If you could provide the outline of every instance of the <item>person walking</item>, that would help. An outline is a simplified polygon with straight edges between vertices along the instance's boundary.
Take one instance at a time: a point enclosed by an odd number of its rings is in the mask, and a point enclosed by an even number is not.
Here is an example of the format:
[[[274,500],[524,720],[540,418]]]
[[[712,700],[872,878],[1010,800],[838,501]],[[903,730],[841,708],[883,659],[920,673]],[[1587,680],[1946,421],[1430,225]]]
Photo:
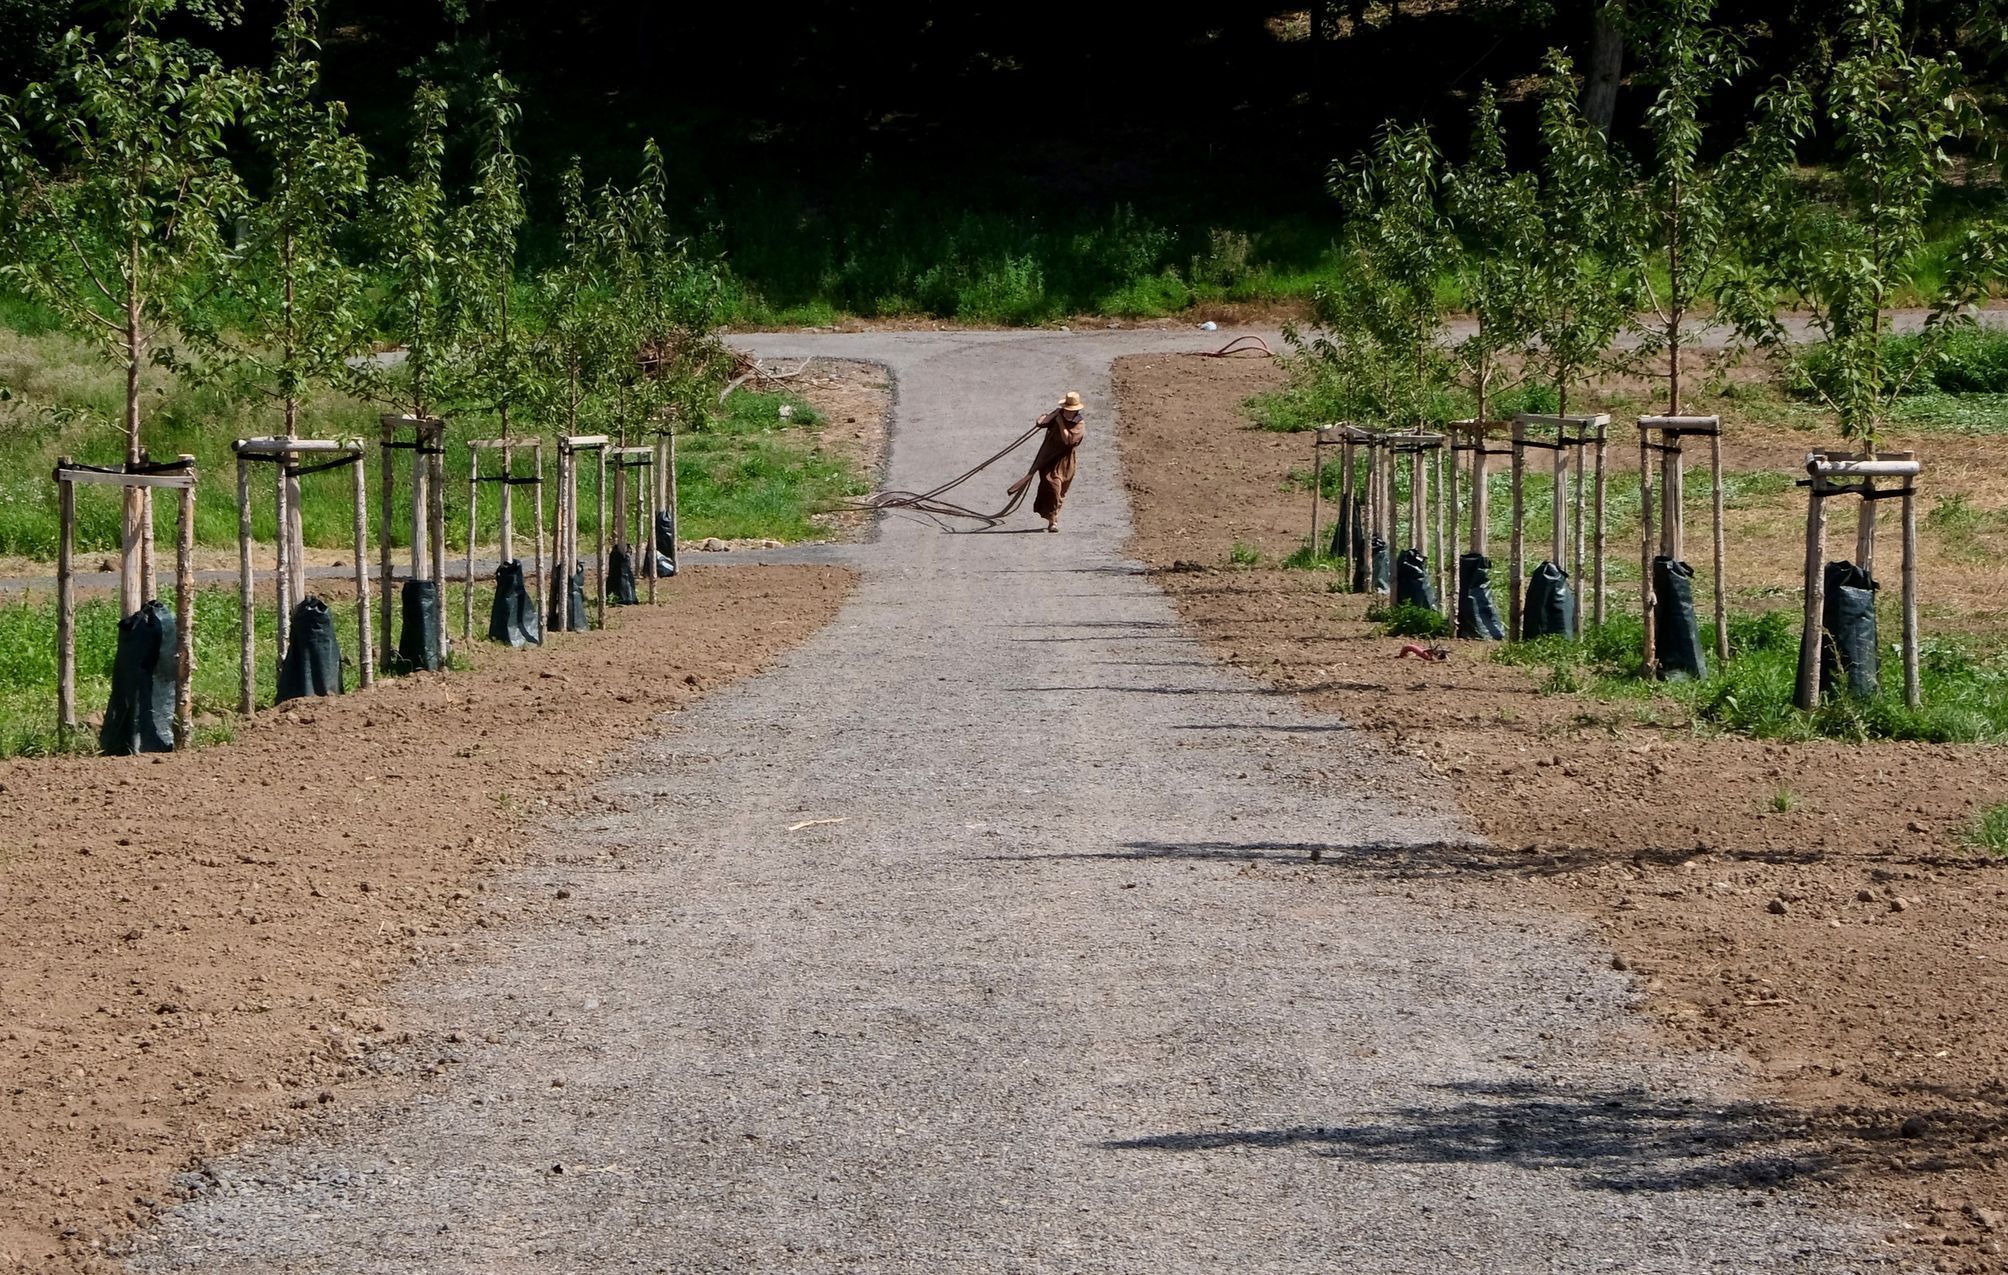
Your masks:
[[[1083,402],[1079,392],[1069,391],[1055,408],[1036,421],[1047,431],[1030,471],[1008,490],[1014,497],[1036,480],[1038,488],[1034,503],[1034,513],[1046,518],[1046,532],[1058,533],[1058,518],[1077,469],[1077,451],[1084,438]]]

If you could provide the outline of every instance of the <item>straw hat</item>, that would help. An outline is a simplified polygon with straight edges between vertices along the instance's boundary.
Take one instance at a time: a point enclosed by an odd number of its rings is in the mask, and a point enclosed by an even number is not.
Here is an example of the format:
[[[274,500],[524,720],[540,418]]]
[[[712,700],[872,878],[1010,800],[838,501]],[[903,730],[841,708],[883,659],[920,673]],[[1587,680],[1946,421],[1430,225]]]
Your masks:
[[[1061,411],[1079,412],[1083,410],[1083,401],[1080,394],[1076,391],[1068,391],[1058,405]]]

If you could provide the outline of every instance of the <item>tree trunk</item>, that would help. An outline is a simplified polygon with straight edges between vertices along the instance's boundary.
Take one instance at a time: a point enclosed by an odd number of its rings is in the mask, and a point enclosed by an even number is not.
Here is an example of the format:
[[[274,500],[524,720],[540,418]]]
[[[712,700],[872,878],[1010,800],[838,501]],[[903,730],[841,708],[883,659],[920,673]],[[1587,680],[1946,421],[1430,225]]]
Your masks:
[[[1589,122],[1601,131],[1608,132],[1615,118],[1616,101],[1622,70],[1624,47],[1621,0],[1607,0],[1597,6],[1594,14],[1586,72],[1584,111]]]

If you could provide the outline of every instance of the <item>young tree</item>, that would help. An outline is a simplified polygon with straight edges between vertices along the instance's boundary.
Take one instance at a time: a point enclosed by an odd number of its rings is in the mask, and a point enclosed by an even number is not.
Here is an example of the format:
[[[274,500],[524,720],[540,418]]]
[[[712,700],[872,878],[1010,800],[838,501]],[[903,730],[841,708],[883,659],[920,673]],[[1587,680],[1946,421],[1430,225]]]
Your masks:
[[[520,114],[513,85],[498,75],[485,86],[481,106],[483,124],[473,189],[467,202],[454,213],[451,241],[459,247],[457,266],[447,285],[455,329],[464,337],[468,369],[457,391],[467,409],[497,419],[502,435],[508,434],[511,409],[528,394],[528,350],[524,330],[512,307],[519,234],[526,218],[520,162],[511,139]]]
[[[1540,115],[1543,152],[1537,207],[1546,232],[1534,238],[1525,261],[1529,343],[1523,349],[1530,365],[1541,370],[1555,391],[1558,414],[1567,415],[1572,393],[1605,356],[1632,313],[1638,290],[1632,237],[1635,231],[1630,175],[1603,135],[1578,108],[1571,63],[1565,54],[1549,52]]]
[[[1472,138],[1466,162],[1447,174],[1447,204],[1461,248],[1456,264],[1463,299],[1475,322],[1475,332],[1456,347],[1463,378],[1475,402],[1475,419],[1489,420],[1503,355],[1524,347],[1530,311],[1528,262],[1535,242],[1545,233],[1534,176],[1510,170],[1496,92],[1490,83],[1483,85],[1474,111]]]
[[[405,177],[381,181],[374,221],[383,292],[373,325],[381,334],[403,348],[403,360],[367,359],[356,370],[354,386],[363,396],[414,417],[433,417],[451,395],[459,352],[451,290],[461,263],[461,242],[444,182],[447,115],[446,95],[431,84],[421,84],[415,94],[409,169]]]
[[[1703,118],[1711,100],[1745,65],[1739,46],[1729,35],[1709,25],[1716,0],[1647,0],[1639,22],[1646,81],[1657,89],[1645,119],[1652,146],[1652,162],[1645,188],[1647,230],[1639,275],[1653,322],[1642,328],[1641,354],[1665,357],[1668,415],[1681,415],[1683,400],[1681,353],[1692,340],[1692,318],[1697,302],[1712,294],[1734,245],[1725,233],[1725,187],[1705,163]],[[1654,284],[1655,273],[1667,280],[1663,295]]]
[[[1803,314],[1821,345],[1809,379],[1845,439],[1874,452],[1894,400],[1942,358],[1946,340],[1969,317],[1964,308],[1978,295],[1985,277],[1985,237],[1975,235],[1941,286],[1925,299],[1929,310],[1916,358],[1898,364],[1890,359],[1888,310],[1924,242],[1925,218],[1947,162],[1942,146],[1960,132],[1969,112],[1954,61],[1916,55],[1904,43],[1899,0],[1847,0],[1841,28],[1842,55],[1833,63],[1819,92],[1791,83],[1766,96],[1766,114],[1779,141],[1749,165],[1749,180],[1783,187],[1795,142],[1809,134],[1815,113],[1827,119],[1839,156],[1836,189],[1825,199],[1794,192],[1752,202],[1745,225],[1751,260],[1728,277],[1720,291],[1724,313],[1746,337],[1772,350],[1790,347],[1794,337],[1776,308],[1781,297]]]
[[[1388,418],[1419,428],[1444,419],[1451,366],[1442,342],[1443,312],[1437,289],[1460,262],[1459,246],[1444,204],[1446,177],[1443,159],[1426,128],[1389,125],[1382,130],[1371,153],[1332,178],[1335,191],[1353,214],[1364,267],[1376,278],[1376,305],[1364,316],[1378,331],[1378,345],[1392,356],[1386,371],[1391,400]]]
[[[127,464],[143,460],[144,372],[151,363],[171,358],[177,331],[199,318],[199,295],[222,275],[230,247],[224,230],[241,202],[242,188],[224,143],[244,104],[246,81],[204,49],[161,33],[167,20],[180,15],[221,27],[229,15],[221,0],[128,0],[112,25],[96,34],[73,28],[62,38],[56,75],[0,102],[0,235],[5,241],[4,275],[15,287],[58,313],[73,329],[98,341],[105,359],[126,374],[121,430]],[[130,615],[154,594],[150,502],[141,492],[126,492],[122,533],[121,606]]]
[[[336,248],[368,187],[367,156],[360,142],[347,131],[345,106],[320,99],[316,11],[306,0],[290,0],[277,28],[274,62],[245,114],[248,132],[269,167],[269,187],[246,218],[247,241],[228,274],[233,293],[247,304],[245,324],[231,331],[209,333],[211,347],[227,362],[251,367],[256,390],[281,407],[283,437],[298,437],[301,407],[314,388],[346,377],[345,360],[361,347],[366,333],[359,305],[364,282]],[[298,478],[280,475],[279,550],[283,604],[295,603],[304,595],[304,552]],[[288,606],[281,605],[279,649],[282,657],[287,644]]]

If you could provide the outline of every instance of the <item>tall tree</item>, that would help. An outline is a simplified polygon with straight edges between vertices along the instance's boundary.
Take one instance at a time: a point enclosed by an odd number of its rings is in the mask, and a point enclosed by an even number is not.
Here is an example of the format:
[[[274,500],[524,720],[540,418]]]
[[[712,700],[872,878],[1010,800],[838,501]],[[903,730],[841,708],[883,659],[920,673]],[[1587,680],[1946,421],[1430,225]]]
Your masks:
[[[0,102],[0,267],[14,286],[54,310],[71,328],[97,341],[105,358],[125,375],[121,430],[127,464],[143,460],[144,376],[149,364],[172,357],[171,343],[181,327],[199,320],[202,296],[224,272],[230,245],[224,229],[242,203],[242,187],[224,143],[244,104],[247,82],[209,51],[161,30],[176,15],[223,26],[229,14],[220,0],[129,0],[102,32],[72,28],[59,44],[55,74]],[[127,491],[122,529],[121,606],[129,615],[154,593],[150,501],[143,492]]]

